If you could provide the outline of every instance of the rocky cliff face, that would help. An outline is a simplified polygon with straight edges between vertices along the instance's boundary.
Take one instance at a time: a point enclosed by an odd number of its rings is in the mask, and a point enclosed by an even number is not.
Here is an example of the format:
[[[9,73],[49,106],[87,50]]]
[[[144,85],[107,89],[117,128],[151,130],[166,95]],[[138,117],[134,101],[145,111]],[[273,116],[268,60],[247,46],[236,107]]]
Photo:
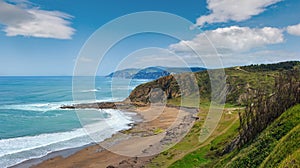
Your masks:
[[[129,94],[129,99],[133,102],[138,102],[145,103],[154,102],[152,103],[163,101],[166,99],[176,98],[181,96],[180,90],[179,89],[178,84],[175,79],[174,76],[170,75],[145,84],[140,85],[132,91],[130,95]]]
[[[157,79],[157,80],[144,84],[140,85],[133,90],[129,96],[129,99],[133,102],[147,103],[145,104],[152,103],[162,102],[168,99],[178,98],[179,97],[192,95],[199,91],[198,84],[198,77],[197,73],[184,73],[182,74],[177,74],[171,75]]]

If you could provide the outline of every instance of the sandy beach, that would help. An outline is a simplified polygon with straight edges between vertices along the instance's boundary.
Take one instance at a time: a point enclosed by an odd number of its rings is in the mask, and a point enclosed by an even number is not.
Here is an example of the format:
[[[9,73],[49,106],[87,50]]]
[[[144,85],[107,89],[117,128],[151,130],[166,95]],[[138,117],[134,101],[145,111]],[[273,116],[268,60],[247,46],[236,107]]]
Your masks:
[[[110,138],[100,143],[77,149],[72,151],[66,149],[65,153],[58,152],[49,156],[24,162],[15,167],[51,168],[54,167],[64,168],[77,167],[102,168],[111,167],[109,168],[118,167],[142,167],[148,163],[157,154],[170,147],[180,140],[189,130],[192,126],[197,114],[198,110],[191,108],[183,108],[167,106],[153,105],[151,106],[139,107],[133,111],[142,117],[143,121],[135,124],[131,129],[122,131],[114,135]]]

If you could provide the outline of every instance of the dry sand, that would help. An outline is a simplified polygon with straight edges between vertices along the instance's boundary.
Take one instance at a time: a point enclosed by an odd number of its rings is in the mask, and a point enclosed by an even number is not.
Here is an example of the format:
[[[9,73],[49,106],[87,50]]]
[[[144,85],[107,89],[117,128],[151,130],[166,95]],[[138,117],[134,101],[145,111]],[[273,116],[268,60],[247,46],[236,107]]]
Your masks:
[[[193,124],[195,119],[193,116],[197,113],[197,109],[181,108],[181,110],[177,107],[165,107],[157,105],[152,106],[140,107],[135,111],[142,116],[143,122],[137,124],[132,129],[123,131],[106,140],[100,144],[89,146],[72,155],[65,158],[61,156],[48,159],[37,165],[31,166],[35,168],[55,168],[53,167],[62,168],[93,168],[120,167],[118,168],[127,167],[142,167],[148,163],[154,156],[171,145],[179,141],[186,134]]]

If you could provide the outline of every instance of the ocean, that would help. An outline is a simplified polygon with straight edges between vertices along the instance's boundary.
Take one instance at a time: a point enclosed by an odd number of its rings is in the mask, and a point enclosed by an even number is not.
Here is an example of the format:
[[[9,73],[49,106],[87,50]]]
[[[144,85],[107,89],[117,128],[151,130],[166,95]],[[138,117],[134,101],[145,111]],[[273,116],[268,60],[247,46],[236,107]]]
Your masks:
[[[75,111],[70,109],[59,109],[63,105],[68,105],[73,104],[72,91],[72,77],[0,77],[0,168],[12,166],[29,159],[39,158],[56,151],[84,146],[94,141],[86,134],[86,130],[82,128],[81,123]],[[82,93],[95,92],[97,102],[114,101],[122,100],[127,97],[132,90],[138,85],[147,82],[147,80],[134,79],[130,81],[126,79],[120,79],[112,81],[112,78],[100,77],[95,77],[95,89],[87,90],[81,90]],[[127,114],[118,110],[106,109],[108,110],[99,110],[99,114],[96,119],[89,117],[85,124],[94,124],[109,123],[109,129],[103,124],[103,128],[98,128],[99,138],[96,140],[100,141],[110,137],[110,136],[118,131],[129,128],[128,124],[133,122],[131,114]],[[111,88],[113,81],[115,90],[112,95]],[[87,116],[89,110],[87,109]]]

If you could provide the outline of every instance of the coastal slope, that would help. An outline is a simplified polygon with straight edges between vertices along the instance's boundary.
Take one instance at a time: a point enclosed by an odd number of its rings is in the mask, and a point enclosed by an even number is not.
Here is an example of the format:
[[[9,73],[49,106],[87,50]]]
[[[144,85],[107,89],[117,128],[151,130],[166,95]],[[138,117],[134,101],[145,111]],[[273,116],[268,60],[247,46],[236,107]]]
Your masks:
[[[226,153],[222,152],[239,135],[240,125],[240,113],[244,113],[246,104],[245,101],[249,100],[249,93],[257,93],[257,90],[263,89],[265,94],[272,95],[276,81],[275,79],[283,72],[299,69],[300,63],[296,61],[275,64],[263,65],[252,65],[248,66],[227,68],[225,69],[226,79],[226,84],[229,89],[223,114],[216,129],[211,136],[204,142],[199,142],[199,136],[210,106],[211,85],[208,71],[170,75],[138,86],[134,89],[126,100],[119,102],[81,104],[65,107],[68,108],[84,108],[88,107],[97,108],[112,108],[123,107],[124,110],[134,110],[142,114],[143,109],[149,108],[153,102],[153,96],[159,96],[163,94],[166,98],[167,108],[169,111],[167,116],[160,116],[157,121],[161,122],[165,122],[176,115],[176,110],[179,106],[198,110],[197,115],[190,115],[192,123],[190,131],[181,141],[171,148],[157,155],[145,158],[129,158],[119,156],[100,150],[100,153],[94,151],[100,148],[93,146],[81,151],[67,158],[58,158],[47,161],[36,167],[61,165],[69,165],[61,167],[80,166],[95,167],[104,166],[112,168],[117,167],[197,167],[269,167],[287,164],[293,165],[299,163],[299,148],[296,143],[299,139],[299,115],[300,106],[297,105],[284,112],[279,118],[271,122],[263,132],[256,134],[253,140],[239,148],[235,148],[231,151]],[[147,125],[140,124],[123,133],[149,135],[158,134],[164,132],[166,128],[158,123],[154,123]],[[189,88],[189,82],[195,82],[188,80],[194,75],[201,95],[201,99],[196,106],[188,101],[182,103],[181,98],[183,94],[190,95],[194,95]],[[185,79],[187,88],[181,90],[176,79]],[[140,128],[144,128],[144,132],[140,132]],[[278,155],[279,152],[284,154]]]

